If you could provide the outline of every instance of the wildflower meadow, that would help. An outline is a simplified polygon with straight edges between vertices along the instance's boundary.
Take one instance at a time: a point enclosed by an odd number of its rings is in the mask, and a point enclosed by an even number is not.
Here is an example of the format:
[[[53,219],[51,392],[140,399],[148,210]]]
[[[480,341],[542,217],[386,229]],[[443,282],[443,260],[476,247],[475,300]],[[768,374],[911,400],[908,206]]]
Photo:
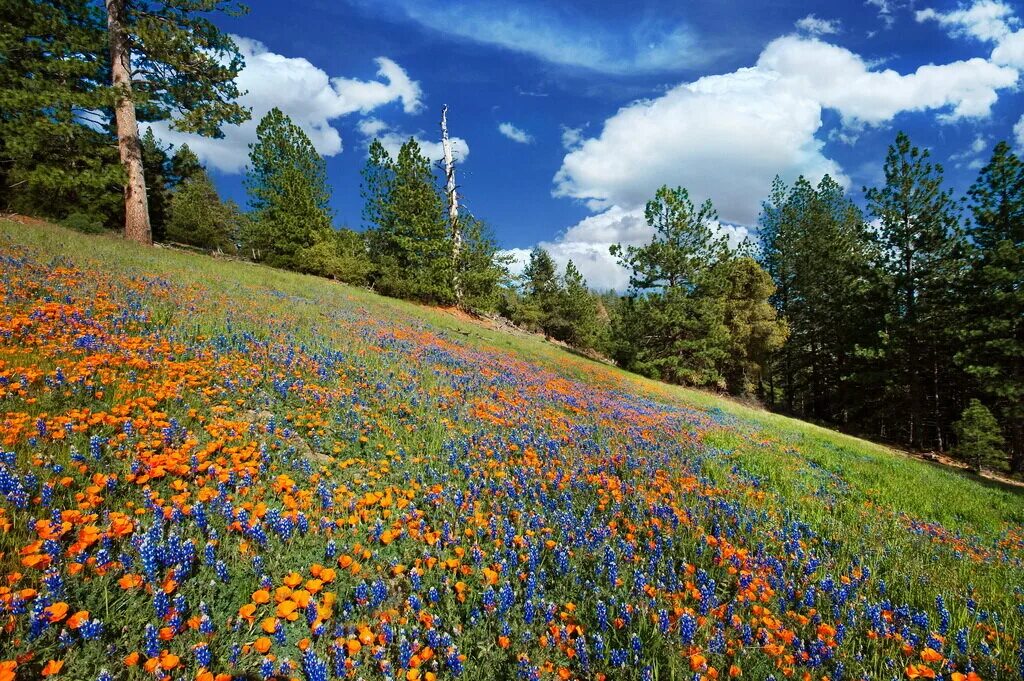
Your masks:
[[[0,679],[387,679],[647,679],[698,681],[721,679],[945,679],[956,681],[1024,678],[1024,494],[838,434],[695,392],[642,380],[529,337],[514,336],[450,315],[314,278],[43,227],[0,223]]]

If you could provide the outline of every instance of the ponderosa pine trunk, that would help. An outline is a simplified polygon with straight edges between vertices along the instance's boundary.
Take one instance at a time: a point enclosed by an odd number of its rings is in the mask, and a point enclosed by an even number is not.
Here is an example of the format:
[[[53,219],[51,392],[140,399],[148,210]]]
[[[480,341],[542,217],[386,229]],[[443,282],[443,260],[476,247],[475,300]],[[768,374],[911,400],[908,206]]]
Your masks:
[[[106,0],[112,76],[112,81],[115,91],[115,116],[120,158],[126,174],[126,183],[124,188],[125,208],[125,235],[128,240],[151,245],[152,238],[141,146],[134,102],[132,98],[131,62],[130,49],[124,22],[124,0]]]

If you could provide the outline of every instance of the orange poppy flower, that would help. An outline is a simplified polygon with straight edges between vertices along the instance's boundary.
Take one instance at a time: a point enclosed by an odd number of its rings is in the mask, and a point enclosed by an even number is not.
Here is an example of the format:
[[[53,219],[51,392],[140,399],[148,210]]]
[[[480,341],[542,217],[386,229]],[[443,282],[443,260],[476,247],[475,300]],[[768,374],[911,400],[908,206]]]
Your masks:
[[[41,672],[41,676],[46,677],[58,674],[61,670],[65,662],[50,659],[44,666]]]
[[[261,624],[261,628],[265,633],[271,634],[275,632],[277,626],[277,622],[276,618],[268,617],[263,620]]]
[[[271,648],[272,642],[270,638],[266,637],[260,637],[254,642],[253,646],[257,652],[261,654],[265,654]]]
[[[169,671],[177,667],[180,661],[180,657],[172,653],[165,652],[160,657],[160,665],[164,670]]]
[[[126,574],[118,580],[118,583],[121,588],[127,590],[139,587],[143,582],[142,576],[137,574]]]
[[[85,610],[80,610],[72,615],[67,621],[68,627],[73,630],[77,629],[89,619],[89,612]]]
[[[255,617],[256,605],[249,603],[244,605],[239,608],[239,616],[249,622],[254,621]]]
[[[267,604],[270,600],[270,593],[265,589],[261,589],[256,591],[252,594],[252,601],[257,604]]]
[[[58,622],[64,619],[68,611],[68,604],[64,602],[56,602],[45,609],[44,611],[47,615],[50,622]]]

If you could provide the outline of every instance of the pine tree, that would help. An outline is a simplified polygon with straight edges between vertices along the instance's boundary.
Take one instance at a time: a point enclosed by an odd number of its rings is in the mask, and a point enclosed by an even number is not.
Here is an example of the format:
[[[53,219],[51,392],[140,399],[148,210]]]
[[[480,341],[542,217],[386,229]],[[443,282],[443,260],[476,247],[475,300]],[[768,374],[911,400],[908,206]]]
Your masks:
[[[171,241],[211,250],[217,250],[235,253],[241,238],[242,218],[238,209],[233,203],[222,202],[213,183],[201,168],[179,184],[168,201],[166,230],[166,237]]]
[[[964,344],[957,359],[995,409],[1005,429],[1011,460],[1011,468],[1015,473],[1024,470],[1024,285],[1024,164],[1005,142],[1000,142],[969,193],[974,221],[969,233],[974,246],[971,271],[961,298],[967,302],[961,337]]]
[[[570,259],[566,265],[555,318],[557,319],[556,326],[552,330],[551,335],[579,349],[589,349],[595,346],[598,331],[597,300],[588,287],[585,279]]]
[[[172,188],[189,178],[198,174],[206,172],[195,153],[190,148],[187,144],[184,144],[177,149],[171,158],[169,168],[168,179]]]
[[[890,147],[884,166],[886,185],[866,190],[869,211],[881,224],[879,236],[883,269],[889,280],[887,330],[889,345],[884,350],[884,358],[893,380],[889,386],[890,405],[899,405],[906,413],[904,438],[912,446],[943,445],[942,411],[948,407],[950,395],[944,392],[951,382],[941,373],[952,364],[952,333],[942,313],[949,310],[953,300],[950,278],[958,275],[958,216],[957,205],[949,191],[943,188],[943,168],[929,162],[929,152],[913,146],[906,134],[900,133]]]
[[[881,322],[879,311],[872,306],[873,276],[873,247],[862,214],[833,179],[826,175],[816,187],[802,176],[789,188],[776,177],[769,200],[765,203],[760,220],[762,247],[760,260],[776,285],[772,301],[787,322],[791,333],[788,342],[774,355],[767,385],[761,389],[772,404],[781,396],[787,412],[845,423],[861,415],[866,395],[876,394],[865,383],[872,374],[864,368],[859,348],[875,346]]]
[[[645,216],[655,235],[646,246],[623,248],[616,244],[610,250],[630,272],[630,294],[621,309],[621,327],[624,337],[616,360],[633,370],[671,382],[701,385],[724,386],[724,378],[720,371],[727,354],[728,330],[724,323],[724,310],[721,299],[704,294],[713,266],[729,254],[725,238],[715,231],[717,215],[709,201],[696,209],[685,189],[662,187],[646,206]]]
[[[273,266],[290,269],[302,269],[297,256],[301,250],[310,246],[331,229],[332,216],[329,207],[330,191],[327,185],[325,163],[304,132],[276,107],[264,116],[257,128],[257,143],[250,145],[250,162],[245,181],[250,201],[252,224],[246,242],[255,257]]]
[[[1001,449],[1004,443],[999,426],[992,414],[978,399],[972,399],[959,420],[953,426],[959,440],[954,450],[955,454],[966,461],[978,472],[985,467],[1003,469],[1005,458]]]
[[[221,124],[235,124],[248,120],[249,112],[235,102],[240,94],[234,80],[244,64],[235,44],[207,15],[216,11],[236,15],[244,9],[230,0],[105,0],[110,81],[113,87],[113,104],[120,157],[125,172],[125,235],[132,240],[147,244],[152,240],[138,122],[171,119],[174,129],[218,137]],[[93,51],[89,56],[96,59],[100,53]]]
[[[444,205],[429,159],[425,157],[415,139],[410,137],[402,146],[396,159],[391,159],[378,141],[371,142],[369,158],[363,172],[364,220],[370,229],[371,256],[374,264],[373,285],[379,292],[396,297],[449,305],[454,300],[451,240],[444,214]]]
[[[492,311],[497,308],[500,285],[508,279],[508,266],[511,261],[511,256],[500,254],[497,244],[489,228],[483,221],[464,211],[459,218],[458,225],[461,232],[461,247],[457,264],[462,292],[462,306],[478,312]]]
[[[162,145],[151,129],[147,129],[141,140],[142,159],[147,189],[148,212],[150,220],[153,241],[163,241],[166,235],[167,218],[171,196],[171,158],[168,153],[169,148]]]
[[[752,396],[760,383],[763,369],[770,354],[782,346],[788,335],[788,328],[784,320],[780,320],[776,310],[769,302],[775,288],[770,276],[751,257],[731,257],[720,261],[713,269],[707,285],[711,290],[704,294],[721,302],[724,324],[728,333],[727,353],[719,372],[724,378],[727,388],[733,395]]]
[[[112,222],[120,213],[113,190],[124,181],[101,113],[112,103],[112,90],[103,84],[109,80],[104,44],[105,32],[102,12],[91,0],[32,0],[0,3],[0,207],[59,220],[74,212],[99,222]]]
[[[524,304],[518,313],[517,323],[531,329],[543,332],[549,338],[556,323],[555,317],[561,296],[561,287],[558,277],[556,263],[547,250],[537,246],[531,251],[530,256],[521,276]]]

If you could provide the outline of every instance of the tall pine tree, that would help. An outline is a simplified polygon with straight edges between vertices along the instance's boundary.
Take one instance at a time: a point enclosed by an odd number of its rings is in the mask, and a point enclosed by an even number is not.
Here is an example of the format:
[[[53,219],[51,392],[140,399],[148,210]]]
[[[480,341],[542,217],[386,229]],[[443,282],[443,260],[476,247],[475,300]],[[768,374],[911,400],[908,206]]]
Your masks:
[[[949,376],[955,340],[948,316],[955,303],[951,284],[959,274],[958,204],[944,187],[942,167],[929,162],[930,153],[914,146],[902,131],[889,148],[884,166],[885,186],[866,190],[869,211],[879,222],[879,240],[883,270],[888,280],[886,328],[887,343],[882,356],[891,377],[887,387],[890,407],[902,412],[902,423],[895,424],[900,437],[914,447],[943,446],[947,437],[945,416],[956,403],[952,392],[955,381]]]
[[[221,125],[239,123],[248,119],[250,113],[235,101],[240,94],[234,81],[244,63],[235,43],[207,16],[215,11],[235,15],[245,9],[231,0],[105,0],[110,82],[113,87],[113,106],[120,159],[124,169],[125,235],[135,242],[150,243],[152,239],[147,197],[143,155],[137,122],[172,119],[172,128],[215,137],[221,135]]]
[[[264,116],[257,128],[257,142],[250,146],[250,163],[245,180],[250,202],[252,222],[246,242],[255,258],[273,266],[291,269],[302,269],[298,257],[302,249],[312,246],[320,236],[332,229],[332,218],[329,206],[330,191],[327,185],[325,163],[308,137],[289,117],[275,107]]]
[[[444,213],[444,204],[430,162],[414,138],[410,138],[402,146],[396,159],[392,160],[378,140],[371,143],[368,160],[363,172],[364,220],[370,230],[371,255],[374,265],[373,286],[386,295],[448,305],[454,301],[451,239]]]
[[[121,213],[115,193],[124,180],[102,114],[113,103],[106,55],[103,11],[91,0],[32,0],[0,3],[0,208],[60,219],[71,213],[86,214],[98,222],[113,222]]]
[[[962,298],[968,303],[962,329],[963,348],[956,358],[995,409],[1004,431],[1012,471],[1024,471],[1024,164],[1005,142],[999,142],[969,193],[974,221],[969,232],[973,247],[971,268]]]
[[[726,241],[716,230],[717,214],[709,201],[696,208],[685,189],[664,186],[646,206],[645,217],[654,234],[651,242],[641,247],[613,245],[610,251],[630,273],[630,292],[620,311],[624,339],[617,359],[629,368],[670,382],[724,386],[724,378],[720,370],[727,353],[728,337],[721,301],[712,295],[705,295],[714,265],[729,255]]]

